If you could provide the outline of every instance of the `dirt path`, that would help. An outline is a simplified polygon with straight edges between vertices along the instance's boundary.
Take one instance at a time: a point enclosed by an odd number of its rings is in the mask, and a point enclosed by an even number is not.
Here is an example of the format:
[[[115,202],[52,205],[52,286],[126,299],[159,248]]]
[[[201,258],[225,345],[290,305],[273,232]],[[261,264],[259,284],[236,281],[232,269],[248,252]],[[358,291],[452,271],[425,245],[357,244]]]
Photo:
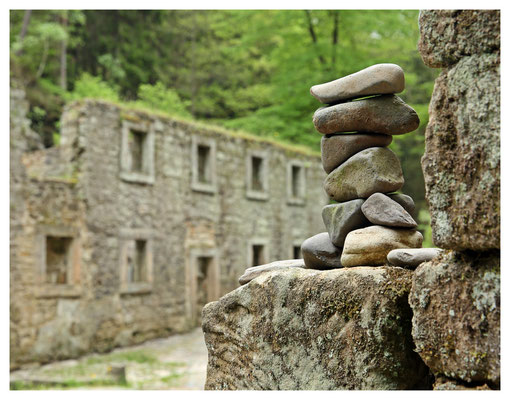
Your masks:
[[[197,328],[190,333],[172,336],[167,338],[152,340],[140,345],[115,350],[106,354],[92,354],[76,360],[70,360],[48,364],[40,367],[15,371],[10,374],[11,388],[16,389],[150,389],[203,390],[206,376],[207,352],[201,328]],[[122,371],[124,367],[126,382],[122,380]]]

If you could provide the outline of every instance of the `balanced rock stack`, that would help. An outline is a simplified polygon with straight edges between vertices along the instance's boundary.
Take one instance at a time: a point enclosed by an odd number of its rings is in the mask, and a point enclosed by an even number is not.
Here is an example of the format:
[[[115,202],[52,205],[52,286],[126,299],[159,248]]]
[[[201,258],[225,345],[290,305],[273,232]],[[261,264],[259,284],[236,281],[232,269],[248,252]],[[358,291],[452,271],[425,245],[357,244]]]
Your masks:
[[[314,86],[310,90],[312,95],[327,106],[317,110],[313,117],[315,128],[322,134],[321,151],[323,168],[328,175],[324,183],[324,188],[329,197],[338,203],[324,206],[322,216],[327,230],[304,241],[301,248],[306,268],[323,269],[386,264],[388,253],[395,249],[421,248],[423,236],[415,229],[417,225],[411,215],[414,210],[414,202],[410,196],[394,193],[402,188],[404,180],[399,158],[387,147],[392,141],[392,136],[408,133],[418,128],[419,118],[416,112],[395,94],[404,90],[405,82],[402,68],[394,64],[377,64],[351,75],[326,83]]]

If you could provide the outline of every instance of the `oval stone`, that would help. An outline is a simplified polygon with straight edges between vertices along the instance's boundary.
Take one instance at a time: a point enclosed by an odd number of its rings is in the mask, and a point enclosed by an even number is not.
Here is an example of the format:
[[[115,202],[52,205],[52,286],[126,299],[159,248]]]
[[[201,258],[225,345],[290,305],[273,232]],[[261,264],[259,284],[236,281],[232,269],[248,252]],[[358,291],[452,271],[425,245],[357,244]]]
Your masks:
[[[368,198],[361,207],[362,212],[370,222],[376,225],[380,225],[392,227],[414,228],[418,225],[408,212],[398,203],[382,193],[375,193]]]
[[[323,232],[306,239],[301,246],[301,250],[306,268],[310,269],[327,270],[325,269],[342,268],[341,257],[342,249],[333,245],[329,237],[328,232]]]
[[[342,203],[326,205],[322,211],[322,217],[325,225],[328,231],[331,242],[336,246],[341,248],[344,244],[345,238],[350,231],[371,225],[361,210],[364,200],[362,199],[357,199]]]
[[[325,134],[330,134],[344,132],[367,132],[380,133],[390,135],[398,135],[407,133],[413,131],[418,128],[420,121],[416,111],[397,96],[393,95],[384,95],[375,97],[339,104],[333,106],[320,108],[314,113],[313,120],[314,125],[318,132]]]
[[[344,267],[348,267],[378,265],[385,265],[388,253],[392,250],[402,248],[418,248],[422,246],[423,237],[420,232],[412,229],[397,229],[374,225],[372,226],[352,231],[347,236],[345,240],[341,261]]]
[[[239,279],[240,286],[246,284],[257,277],[266,272],[291,268],[305,268],[304,259],[293,259],[291,260],[284,260],[276,261],[266,264],[258,266],[251,267],[246,269],[244,273]]]
[[[331,172],[327,177],[324,183],[324,189],[329,196],[338,202],[344,202],[355,199],[366,198],[377,192],[386,193],[397,191],[404,185],[404,179],[400,163],[397,157],[390,149],[383,147],[369,148],[357,153]]]
[[[391,265],[414,268],[418,267],[421,263],[425,262],[430,261],[439,255],[443,250],[439,248],[423,248],[417,249],[414,248],[410,249],[395,249],[389,252],[387,256],[387,260]]]
[[[323,136],[321,140],[321,155],[323,167],[326,173],[330,173],[334,169],[340,165],[346,160],[353,155],[364,149],[372,147],[387,147],[392,141],[392,136],[383,134],[349,134],[327,135]]]
[[[402,92],[405,87],[405,83],[404,72],[401,67],[395,64],[386,63],[374,65],[352,74],[326,83],[316,85],[311,87],[310,92],[316,99],[323,103],[331,103],[361,97],[372,95],[398,93]]]

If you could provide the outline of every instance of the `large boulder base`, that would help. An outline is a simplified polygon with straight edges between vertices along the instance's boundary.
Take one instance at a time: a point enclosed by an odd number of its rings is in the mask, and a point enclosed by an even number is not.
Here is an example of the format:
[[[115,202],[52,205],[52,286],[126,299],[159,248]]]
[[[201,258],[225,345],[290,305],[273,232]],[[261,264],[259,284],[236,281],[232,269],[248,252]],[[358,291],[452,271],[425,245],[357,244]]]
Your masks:
[[[448,251],[431,261],[420,265],[415,271],[409,301],[413,310],[413,337],[418,352],[434,374],[473,384],[481,384],[486,383],[495,388],[499,387],[500,373],[500,260],[498,251],[483,253],[460,253]]]
[[[466,249],[483,250],[500,248],[500,88],[499,83],[500,63],[499,56],[494,54],[468,57],[463,58],[455,67],[444,71],[436,81],[429,109],[430,119],[426,131],[426,149],[422,160],[426,189],[426,195],[430,210],[433,239],[436,246],[447,249],[462,250]]]
[[[354,155],[330,173],[324,182],[324,189],[331,198],[338,202],[345,202],[360,198],[365,199],[377,192],[386,193],[399,190],[404,185],[404,179],[400,163],[397,157],[390,149],[383,147],[372,147],[364,150]]]
[[[312,86],[310,93],[322,103],[331,103],[361,97],[372,95],[399,93],[403,91],[405,87],[405,83],[404,72],[400,66],[386,63],[373,65],[350,75],[322,84]]]
[[[420,37],[418,47],[424,63],[430,67],[447,67],[456,63],[463,57],[473,55],[499,51],[500,45],[500,10],[422,10],[419,17]]]
[[[320,108],[314,113],[313,120],[314,125],[317,131],[324,134],[330,134],[344,132],[368,132],[392,135],[398,135],[407,133],[413,131],[418,128],[420,122],[417,112],[396,95],[383,95],[374,97],[345,103],[341,103],[333,106]]]
[[[412,314],[407,299],[411,283],[411,272],[400,268],[392,267],[375,268],[361,267],[326,271],[295,269],[270,272],[227,294],[218,301],[207,304],[202,313],[202,326],[209,355],[206,390],[327,390],[350,389],[386,390],[422,388],[429,371],[415,352],[410,334]]]

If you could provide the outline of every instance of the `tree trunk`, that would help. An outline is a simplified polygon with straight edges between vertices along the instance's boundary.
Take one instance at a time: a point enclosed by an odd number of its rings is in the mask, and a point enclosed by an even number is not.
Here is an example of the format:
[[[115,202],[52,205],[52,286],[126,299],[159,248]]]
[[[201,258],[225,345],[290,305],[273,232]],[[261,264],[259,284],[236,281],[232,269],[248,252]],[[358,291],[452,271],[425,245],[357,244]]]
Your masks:
[[[27,32],[31,16],[32,10],[26,10],[24,15],[22,27],[19,38],[20,43],[22,43]],[[23,48],[21,47],[16,53],[17,56],[21,56],[23,52]]]
[[[305,13],[307,17],[308,25],[309,32],[313,43],[316,47],[317,43],[317,37],[314,30],[310,11],[305,9]],[[324,66],[325,62],[325,61],[324,57],[320,54],[318,56],[320,61]]]
[[[60,86],[63,90],[67,90],[67,38],[62,41],[61,45],[60,58]],[[67,33],[68,19],[67,11],[63,11],[63,14],[61,18],[61,22],[64,29]]]
[[[332,11],[333,20],[332,41],[332,47],[331,66],[332,70],[334,69],[336,62],[336,48],[338,41],[338,33],[339,15],[339,11],[335,10]]]

